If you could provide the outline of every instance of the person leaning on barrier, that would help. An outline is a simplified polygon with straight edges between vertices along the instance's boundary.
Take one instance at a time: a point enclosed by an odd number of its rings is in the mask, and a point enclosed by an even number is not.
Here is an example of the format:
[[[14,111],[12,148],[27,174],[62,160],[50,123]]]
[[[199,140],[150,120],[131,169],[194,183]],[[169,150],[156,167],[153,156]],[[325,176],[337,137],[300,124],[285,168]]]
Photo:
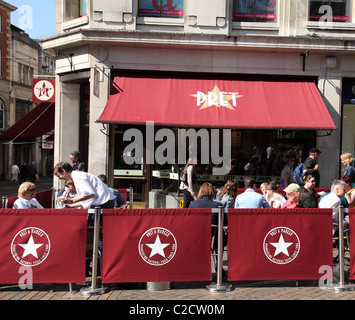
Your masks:
[[[18,199],[14,202],[13,207],[13,209],[43,209],[43,206],[39,203],[35,197],[36,193],[36,188],[34,183],[28,182],[24,182],[19,186],[18,193]]]
[[[104,208],[114,208],[114,196],[106,185],[96,176],[92,174],[81,171],[73,171],[72,167],[69,163],[65,162],[59,162],[54,168],[54,173],[59,179],[68,181],[69,180],[73,181],[77,192],[77,196],[73,198],[66,198],[64,201],[65,205],[70,208],[82,206],[84,209],[97,207]]]
[[[114,207],[116,208],[120,208],[122,206],[126,204],[126,200],[125,199],[119,192],[119,191],[110,187],[108,187],[112,193],[115,197],[115,203]],[[108,185],[108,180],[106,175],[102,174],[97,177],[102,181],[107,185]]]

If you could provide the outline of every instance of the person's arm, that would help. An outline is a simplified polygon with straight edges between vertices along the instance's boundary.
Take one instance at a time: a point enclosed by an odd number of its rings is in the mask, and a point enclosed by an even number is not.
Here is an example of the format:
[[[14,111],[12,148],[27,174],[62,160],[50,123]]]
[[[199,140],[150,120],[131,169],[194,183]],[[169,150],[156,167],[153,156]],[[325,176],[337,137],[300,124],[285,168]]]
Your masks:
[[[95,197],[94,193],[89,195],[82,196],[78,196],[71,198],[66,198],[64,201],[65,204],[72,204],[80,202],[87,200],[88,200]]]

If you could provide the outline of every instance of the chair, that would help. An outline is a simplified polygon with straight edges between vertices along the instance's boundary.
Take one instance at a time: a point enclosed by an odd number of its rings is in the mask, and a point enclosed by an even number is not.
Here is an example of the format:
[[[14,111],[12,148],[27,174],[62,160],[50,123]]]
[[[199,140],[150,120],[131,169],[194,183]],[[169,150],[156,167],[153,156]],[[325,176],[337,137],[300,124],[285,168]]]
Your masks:
[[[218,226],[216,225],[211,225],[211,256],[213,257],[214,261],[215,269],[217,268],[217,264],[218,248]],[[225,226],[223,228],[224,235],[223,236],[223,245],[222,256],[225,249],[225,248],[227,244],[226,240],[228,235],[228,228],[229,227]]]
[[[87,234],[86,253],[86,265],[88,268],[92,259],[93,251],[93,247],[94,231],[94,227],[92,226],[88,226],[87,229]],[[98,254],[98,262],[99,262],[98,266],[98,270],[101,271],[102,271],[102,253],[99,245]],[[101,235],[102,228],[101,226],[100,229],[100,233]]]

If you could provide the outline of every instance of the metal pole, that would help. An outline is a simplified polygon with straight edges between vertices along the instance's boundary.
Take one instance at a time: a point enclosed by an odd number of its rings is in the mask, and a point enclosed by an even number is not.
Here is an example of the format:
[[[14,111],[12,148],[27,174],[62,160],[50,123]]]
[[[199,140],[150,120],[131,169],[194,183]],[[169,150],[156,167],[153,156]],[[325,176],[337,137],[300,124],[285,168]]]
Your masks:
[[[335,291],[339,292],[344,291],[349,291],[354,290],[354,285],[350,284],[345,284],[344,267],[344,257],[345,253],[344,246],[344,207],[340,206],[338,210],[338,221],[339,243],[338,255],[339,259],[339,283],[335,284],[332,285],[332,287]]]
[[[230,291],[232,286],[228,284],[223,283],[223,268],[222,264],[223,260],[223,235],[224,229],[223,231],[224,223],[224,208],[223,206],[219,206],[218,211],[218,241],[217,262],[217,283],[215,284],[211,284],[206,287],[210,292],[226,292]]]
[[[86,287],[81,289],[80,291],[82,295],[97,295],[105,293],[105,292],[107,288],[104,288],[101,284],[101,287],[97,287],[97,278],[98,256],[99,250],[98,246],[100,233],[100,220],[101,210],[98,206],[94,210],[94,231],[93,246],[92,269],[92,278],[91,287]]]
[[[133,209],[133,189],[132,185],[129,189],[130,197],[130,209]]]

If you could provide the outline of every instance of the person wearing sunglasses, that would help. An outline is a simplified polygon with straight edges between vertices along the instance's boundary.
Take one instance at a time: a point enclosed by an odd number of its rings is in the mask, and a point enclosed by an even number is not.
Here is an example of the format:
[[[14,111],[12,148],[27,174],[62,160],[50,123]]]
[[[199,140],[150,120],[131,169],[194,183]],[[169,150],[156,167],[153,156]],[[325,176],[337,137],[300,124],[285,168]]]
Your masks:
[[[34,183],[28,182],[24,182],[19,186],[18,193],[18,199],[14,202],[13,207],[13,209],[43,209],[43,206],[39,203],[35,197],[36,195],[36,188]]]

